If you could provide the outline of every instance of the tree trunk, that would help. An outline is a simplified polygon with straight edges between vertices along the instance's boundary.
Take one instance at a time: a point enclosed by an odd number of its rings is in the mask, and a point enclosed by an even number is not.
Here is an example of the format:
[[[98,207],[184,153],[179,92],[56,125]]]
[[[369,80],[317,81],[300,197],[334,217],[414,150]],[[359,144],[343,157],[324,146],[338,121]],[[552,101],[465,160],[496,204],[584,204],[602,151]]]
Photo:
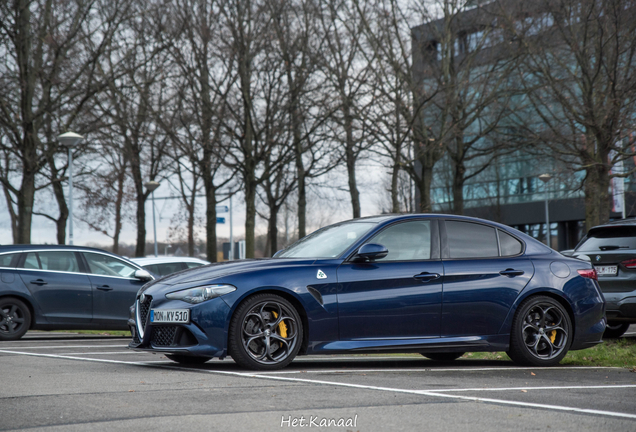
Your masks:
[[[270,216],[268,222],[268,240],[270,256],[273,256],[278,250],[278,245],[277,240],[278,236],[277,219],[277,215],[280,207],[270,205],[269,209],[270,211]]]
[[[209,171],[204,171],[202,175],[206,197],[206,248],[207,260],[210,262],[217,262],[217,245],[216,222],[216,189],[214,185],[212,176]]]
[[[245,198],[246,210],[245,233],[245,254],[246,258],[254,258],[255,248],[255,228],[256,208],[255,204],[256,194],[256,182],[254,178],[254,171],[245,173]]]
[[[115,226],[113,236],[113,253],[119,254],[119,240],[122,227],[122,206],[124,193],[125,171],[125,167],[122,167],[122,171],[118,174],[117,183],[117,194],[115,204]]]
[[[599,163],[588,166],[584,189],[585,193],[586,229],[588,230],[595,226],[609,222],[611,206],[609,192],[609,186],[610,182],[608,166],[606,164]]]
[[[453,161],[453,181],[452,185],[453,205],[453,213],[457,215],[463,215],[464,211],[464,197],[463,188],[465,181],[465,175],[466,169],[464,163],[461,161]]]
[[[35,189],[35,171],[31,169],[30,164],[25,164],[22,171],[22,183],[17,197],[18,211],[17,231],[18,237],[15,241],[16,244],[31,244],[31,233],[32,217]]]
[[[14,243],[18,242],[17,241],[18,235],[18,226],[17,222],[18,218],[11,198],[11,193],[7,187],[3,183],[3,188],[5,195],[6,202],[8,211],[10,215],[10,221],[12,237]]]
[[[194,254],[194,227],[195,217],[194,212],[195,208],[194,203],[191,202],[187,207],[188,213],[187,238],[188,238],[188,256],[193,258]],[[196,192],[195,188],[192,193],[195,194]]]

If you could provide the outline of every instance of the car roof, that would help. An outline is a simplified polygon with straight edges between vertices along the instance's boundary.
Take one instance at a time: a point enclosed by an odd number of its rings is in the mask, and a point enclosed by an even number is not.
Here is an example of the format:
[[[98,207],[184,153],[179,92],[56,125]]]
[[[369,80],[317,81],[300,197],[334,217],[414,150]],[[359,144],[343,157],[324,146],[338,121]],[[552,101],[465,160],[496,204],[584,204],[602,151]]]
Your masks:
[[[166,256],[161,257],[146,257],[130,258],[130,260],[142,266],[154,264],[172,263],[177,262],[193,262],[198,263],[209,264],[209,262],[207,261],[192,257],[182,257]]]
[[[15,245],[0,245],[0,253],[11,252],[16,252],[38,250],[69,250],[80,251],[95,252],[104,253],[120,257],[120,256],[107,251],[102,249],[83,246],[67,245],[36,244],[17,244]]]

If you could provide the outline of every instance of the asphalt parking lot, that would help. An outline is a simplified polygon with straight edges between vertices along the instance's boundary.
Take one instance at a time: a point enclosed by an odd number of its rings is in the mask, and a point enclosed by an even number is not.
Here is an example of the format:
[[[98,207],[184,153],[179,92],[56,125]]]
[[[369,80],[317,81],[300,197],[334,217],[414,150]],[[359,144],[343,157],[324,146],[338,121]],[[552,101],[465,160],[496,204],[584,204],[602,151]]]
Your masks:
[[[278,372],[256,373],[240,369],[230,359],[211,361],[201,366],[186,367],[177,365],[160,355],[133,352],[127,349],[128,338],[40,332],[30,332],[20,341],[0,342],[0,430],[28,429],[66,431],[107,430],[143,431],[214,430],[264,431],[275,430],[340,430],[344,431],[431,430],[534,430],[569,431],[593,430],[636,431],[636,373],[620,368],[523,368],[506,361],[461,360],[444,365],[414,356],[333,356],[299,357],[290,367]],[[632,326],[628,337],[636,337],[636,326]]]

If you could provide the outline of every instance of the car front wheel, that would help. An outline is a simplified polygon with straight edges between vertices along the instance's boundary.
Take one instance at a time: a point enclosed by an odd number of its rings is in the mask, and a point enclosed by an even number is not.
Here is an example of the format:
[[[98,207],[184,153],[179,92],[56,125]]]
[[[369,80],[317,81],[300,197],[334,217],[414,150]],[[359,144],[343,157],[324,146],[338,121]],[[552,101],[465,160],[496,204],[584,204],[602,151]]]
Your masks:
[[[246,299],[237,309],[230,324],[229,335],[229,354],[237,364],[243,367],[256,370],[273,370],[282,368],[291,363],[301,348],[303,332],[301,318],[293,305],[283,297],[273,294],[259,294]]]
[[[544,296],[536,296],[525,300],[519,307],[514,318],[511,331],[510,347],[508,354],[513,361],[519,364],[533,366],[550,366],[558,364],[566,354],[570,346],[572,338],[572,327],[568,313],[558,301],[550,297]]]
[[[31,316],[29,308],[21,301],[15,298],[8,297],[0,299],[0,340],[8,341],[20,339],[29,329],[31,322]]]

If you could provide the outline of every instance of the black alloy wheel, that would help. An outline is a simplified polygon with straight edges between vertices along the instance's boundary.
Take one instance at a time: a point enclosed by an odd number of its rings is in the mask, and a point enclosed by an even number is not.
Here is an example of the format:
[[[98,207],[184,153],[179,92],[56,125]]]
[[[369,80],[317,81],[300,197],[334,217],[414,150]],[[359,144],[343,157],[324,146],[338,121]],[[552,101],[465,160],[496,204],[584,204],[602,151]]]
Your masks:
[[[282,297],[274,294],[259,294],[248,298],[237,308],[230,325],[229,334],[229,354],[236,363],[243,367],[256,370],[273,370],[282,368],[291,363],[301,348],[303,331],[301,318],[292,304]]]
[[[602,338],[612,339],[619,338],[629,329],[630,323],[608,322]]]
[[[431,360],[438,362],[450,362],[455,360],[465,354],[464,352],[450,352],[448,353],[420,353],[425,357]]]
[[[31,314],[29,308],[21,301],[12,297],[7,297],[0,299],[0,340],[8,341],[11,340],[18,340],[27,332],[31,324]]]
[[[519,364],[533,366],[550,366],[558,364],[566,354],[572,341],[572,328],[569,315],[563,306],[555,299],[545,296],[535,296],[527,299],[519,306],[512,323],[510,349],[507,353],[512,360]]]
[[[198,356],[192,356],[172,354],[166,354],[166,357],[171,360],[178,363],[192,365],[203,364],[210,360],[212,357]]]

